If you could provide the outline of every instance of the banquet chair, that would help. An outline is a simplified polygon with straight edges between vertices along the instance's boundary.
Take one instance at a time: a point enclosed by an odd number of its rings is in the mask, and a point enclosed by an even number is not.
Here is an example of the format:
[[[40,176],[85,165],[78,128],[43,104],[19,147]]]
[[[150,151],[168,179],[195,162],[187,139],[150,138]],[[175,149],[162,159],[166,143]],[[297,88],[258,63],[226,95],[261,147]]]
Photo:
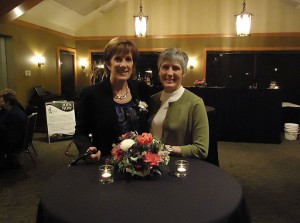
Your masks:
[[[37,112],[35,112],[27,116],[27,124],[26,133],[24,139],[23,145],[21,151],[21,152],[28,153],[35,167],[36,165],[35,161],[30,150],[30,146],[34,152],[36,157],[37,157],[37,153],[32,143],[33,139],[33,137],[35,129],[36,122],[37,116]]]
[[[33,113],[38,112],[38,107],[36,106],[31,105],[27,105],[25,109],[25,112],[27,116],[31,115]]]
[[[37,113],[36,112],[27,116],[27,125],[26,127],[23,141],[22,146],[16,148],[12,148],[11,152],[6,153],[6,156],[12,157],[10,158],[14,160],[14,162],[17,166],[21,166],[21,164],[17,157],[21,155],[23,153],[28,153],[35,167],[36,165],[35,161],[30,150],[30,146],[31,147],[37,157],[37,153],[32,143],[34,131],[35,129],[35,125],[37,117]]]
[[[32,143],[33,139],[34,131],[35,133],[35,128],[37,117],[38,112],[35,112],[29,115],[28,116],[28,121],[27,132],[26,139],[27,137],[25,144],[26,147],[25,152],[29,153],[33,161],[34,162],[33,158],[29,149],[31,147],[33,151],[34,152],[36,157],[38,156],[35,148]]]
[[[205,105],[206,109],[208,118],[209,126],[209,146],[208,155],[206,159],[206,161],[213,164],[217,166],[219,166],[218,151],[218,146],[217,127],[217,122],[216,111],[214,107],[206,106]]]

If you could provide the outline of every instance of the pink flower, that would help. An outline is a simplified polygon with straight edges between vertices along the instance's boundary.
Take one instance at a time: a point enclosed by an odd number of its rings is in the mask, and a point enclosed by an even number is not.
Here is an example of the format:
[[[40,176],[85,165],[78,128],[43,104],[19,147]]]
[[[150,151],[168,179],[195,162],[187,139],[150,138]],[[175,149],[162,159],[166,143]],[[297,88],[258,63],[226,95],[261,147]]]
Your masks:
[[[137,139],[141,145],[145,145],[151,143],[153,140],[152,134],[150,133],[142,133],[142,135],[137,137]]]
[[[129,139],[130,138],[130,134],[132,133],[129,132],[127,133],[126,133],[121,136],[123,140],[124,139]]]
[[[158,166],[161,160],[161,157],[157,154],[149,152],[144,155],[145,156],[145,160],[143,161],[150,163],[151,166]]]

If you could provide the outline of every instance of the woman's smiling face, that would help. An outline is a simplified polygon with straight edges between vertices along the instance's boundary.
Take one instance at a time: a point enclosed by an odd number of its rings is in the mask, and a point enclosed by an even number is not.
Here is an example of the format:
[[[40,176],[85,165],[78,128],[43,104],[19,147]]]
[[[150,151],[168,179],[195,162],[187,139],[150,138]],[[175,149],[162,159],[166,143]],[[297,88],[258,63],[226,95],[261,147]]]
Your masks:
[[[111,77],[112,79],[119,80],[127,80],[131,77],[133,70],[133,65],[134,65],[132,56],[131,51],[130,53],[122,55],[123,54],[117,54],[112,57],[108,66],[107,66],[110,71]]]
[[[170,60],[164,60],[159,69],[159,74],[160,80],[164,88],[167,93],[171,93],[177,90],[181,85],[182,80],[184,73],[182,68],[179,62]]]

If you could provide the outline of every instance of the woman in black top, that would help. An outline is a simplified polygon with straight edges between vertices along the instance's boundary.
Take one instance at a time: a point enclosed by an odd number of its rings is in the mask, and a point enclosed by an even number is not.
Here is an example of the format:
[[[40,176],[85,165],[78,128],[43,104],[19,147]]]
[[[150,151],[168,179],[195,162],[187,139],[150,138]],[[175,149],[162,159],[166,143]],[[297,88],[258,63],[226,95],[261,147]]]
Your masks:
[[[147,130],[147,111],[144,102],[148,103],[149,97],[148,86],[143,82],[135,81],[131,79],[138,57],[138,52],[136,46],[132,41],[117,37],[111,40],[106,47],[103,55],[105,70],[108,76],[102,83],[88,87],[82,91],[81,97],[80,108],[74,137],[74,141],[80,153],[90,150],[97,153],[91,155],[91,159],[96,161],[99,160],[101,155],[110,155],[113,143],[117,143],[120,136],[129,131],[138,131],[139,134]],[[88,134],[92,134],[92,141],[91,141]]]

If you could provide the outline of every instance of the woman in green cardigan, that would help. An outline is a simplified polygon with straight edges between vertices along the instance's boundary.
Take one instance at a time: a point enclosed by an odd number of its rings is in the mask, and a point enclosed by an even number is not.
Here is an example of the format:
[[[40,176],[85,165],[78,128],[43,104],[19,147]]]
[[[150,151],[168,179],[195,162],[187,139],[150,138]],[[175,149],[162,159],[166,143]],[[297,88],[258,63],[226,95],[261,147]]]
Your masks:
[[[161,139],[164,144],[166,149],[170,151],[171,154],[186,157],[196,157],[203,160],[207,157],[209,141],[209,128],[207,115],[204,103],[201,98],[184,88],[181,83],[187,69],[188,57],[186,53],[174,48],[170,48],[161,53],[158,60],[159,77],[164,89],[164,90],[152,96],[150,102],[149,119],[151,127],[151,132],[156,139]]]

